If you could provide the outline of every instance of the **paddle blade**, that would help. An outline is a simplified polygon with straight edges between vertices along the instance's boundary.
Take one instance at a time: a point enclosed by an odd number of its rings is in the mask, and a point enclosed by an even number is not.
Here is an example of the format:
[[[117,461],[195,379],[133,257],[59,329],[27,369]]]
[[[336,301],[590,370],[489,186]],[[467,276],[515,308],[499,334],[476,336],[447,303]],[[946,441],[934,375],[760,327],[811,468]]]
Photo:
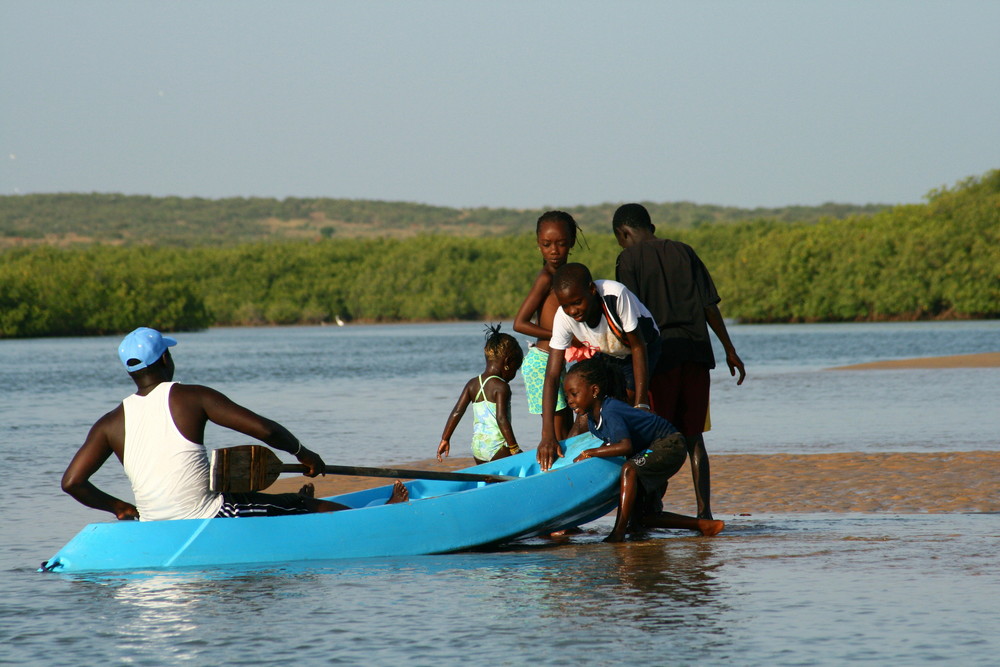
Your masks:
[[[247,492],[265,489],[276,481],[282,470],[282,463],[270,449],[256,444],[212,450],[210,457],[210,490],[217,492]]]

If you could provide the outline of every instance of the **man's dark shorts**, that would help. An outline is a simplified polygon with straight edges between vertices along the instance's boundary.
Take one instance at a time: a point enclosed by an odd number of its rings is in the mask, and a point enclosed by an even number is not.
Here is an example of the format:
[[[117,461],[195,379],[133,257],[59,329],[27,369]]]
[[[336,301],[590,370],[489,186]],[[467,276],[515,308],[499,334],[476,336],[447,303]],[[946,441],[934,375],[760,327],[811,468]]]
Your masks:
[[[686,459],[685,439],[681,433],[675,433],[653,442],[648,451],[632,456],[629,461],[637,467],[640,485],[635,510],[637,517],[662,512],[662,498],[667,488],[669,479],[681,469]]]
[[[297,493],[269,494],[258,492],[237,493],[227,492],[223,494],[223,503],[215,518],[236,517],[244,518],[248,517],[279,516],[310,513],[313,511],[305,504],[309,499]]]

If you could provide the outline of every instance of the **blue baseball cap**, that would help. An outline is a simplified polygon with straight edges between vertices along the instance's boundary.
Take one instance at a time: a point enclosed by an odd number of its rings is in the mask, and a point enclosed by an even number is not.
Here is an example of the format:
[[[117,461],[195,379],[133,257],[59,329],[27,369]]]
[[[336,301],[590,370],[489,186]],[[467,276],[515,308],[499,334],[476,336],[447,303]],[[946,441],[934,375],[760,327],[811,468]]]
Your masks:
[[[128,334],[119,345],[118,351],[120,359],[129,373],[134,372],[147,367],[160,359],[167,348],[178,344],[175,339],[162,335],[159,331],[146,327],[140,327]]]

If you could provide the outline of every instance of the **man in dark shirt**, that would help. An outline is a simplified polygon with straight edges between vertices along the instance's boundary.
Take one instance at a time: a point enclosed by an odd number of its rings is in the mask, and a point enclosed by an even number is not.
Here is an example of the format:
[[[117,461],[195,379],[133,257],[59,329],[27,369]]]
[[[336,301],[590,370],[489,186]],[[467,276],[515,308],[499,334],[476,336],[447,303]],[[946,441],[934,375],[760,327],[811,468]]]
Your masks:
[[[702,434],[707,429],[710,381],[709,372],[716,365],[707,327],[712,329],[723,346],[731,375],[739,371],[738,386],[745,379],[745,368],[730,339],[718,305],[720,298],[705,266],[691,247],[680,242],[657,238],[647,210],[641,204],[627,204],[618,208],[613,219],[613,231],[622,250],[616,262],[616,280],[627,286],[652,313],[660,330],[662,346],[659,364],[649,384],[654,411],[675,425],[686,437],[698,508],[698,518],[711,519],[709,462]]]

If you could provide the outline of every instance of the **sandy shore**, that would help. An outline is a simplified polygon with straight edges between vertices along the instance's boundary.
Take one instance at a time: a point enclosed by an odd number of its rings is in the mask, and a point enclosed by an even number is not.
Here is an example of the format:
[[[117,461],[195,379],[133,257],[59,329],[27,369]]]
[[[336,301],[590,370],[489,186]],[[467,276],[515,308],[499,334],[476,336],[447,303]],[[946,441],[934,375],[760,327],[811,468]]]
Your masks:
[[[977,451],[949,453],[822,454],[808,455],[710,455],[713,473],[713,510],[721,518],[741,514],[802,512],[883,512],[906,513],[1000,512],[1000,452]],[[681,513],[693,513],[695,509],[690,473],[686,466],[672,479],[664,501],[665,509]],[[386,484],[385,480],[327,475],[315,481],[318,495],[326,496]],[[451,470],[473,465],[472,458],[451,458],[442,465],[433,460],[404,463],[398,467],[434,470]],[[282,478],[267,491],[273,492],[295,491],[306,479],[302,477]]]
[[[1000,367],[1000,351],[991,353],[983,353],[883,361],[879,361],[832,368],[826,370],[873,370],[896,369],[927,369],[950,368],[993,368]]]

